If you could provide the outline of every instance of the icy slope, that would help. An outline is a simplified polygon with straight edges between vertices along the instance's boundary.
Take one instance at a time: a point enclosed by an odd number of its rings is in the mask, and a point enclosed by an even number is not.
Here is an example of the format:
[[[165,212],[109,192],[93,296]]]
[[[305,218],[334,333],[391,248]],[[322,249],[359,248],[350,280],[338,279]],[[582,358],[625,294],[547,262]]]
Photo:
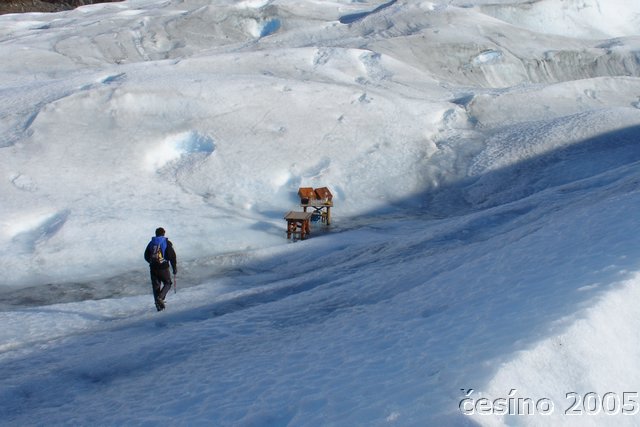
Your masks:
[[[633,425],[632,415],[565,418],[566,393],[623,393],[637,381],[634,288],[638,269],[637,230],[640,102],[636,5],[590,1],[489,2],[335,1],[130,1],[47,15],[0,16],[0,239],[3,270],[0,321],[1,419],[13,425],[181,423],[187,425],[255,426],[380,425]],[[154,313],[141,251],[157,225],[167,228],[180,256],[179,292],[168,297],[168,313]],[[298,186],[329,186],[335,195],[334,223],[329,231],[314,227],[312,240],[287,244],[281,215],[296,207]],[[510,393],[555,401],[554,417],[464,415],[459,404],[471,388],[473,397],[505,398]]]
[[[521,395],[555,399],[561,426],[565,391],[607,390],[633,384],[633,364],[615,371],[591,345],[614,339],[610,329],[599,321],[600,316],[624,338],[635,331],[627,313],[633,313],[634,299],[619,299],[633,281],[638,259],[633,213],[640,202],[637,189],[638,166],[636,162],[566,184],[552,187],[516,202],[472,214],[440,220],[404,216],[373,223],[357,230],[323,235],[307,241],[255,253],[251,258],[236,261],[236,273],[170,295],[170,311],[159,317],[145,308],[148,296],[82,302],[3,313],[3,340],[14,350],[3,354],[2,371],[5,391],[2,417],[19,426],[42,418],[55,425],[71,422],[145,423],[178,420],[187,424],[262,425],[464,425],[471,420],[458,411],[462,388],[476,388],[475,396],[501,397],[515,387]],[[597,425],[632,425],[633,417],[602,417]],[[615,341],[615,353],[633,357],[634,341]],[[588,335],[574,332],[582,322],[594,327]],[[524,421],[539,425],[549,418],[526,417]],[[559,364],[560,374],[537,363]],[[169,400],[158,408],[157,398],[149,389]],[[561,352],[543,349],[559,343],[563,344]],[[492,419],[478,415],[476,420],[484,425]],[[592,421],[578,416],[575,426]]]
[[[327,185],[334,189],[343,215],[356,215],[466,176],[471,156],[481,150],[487,136],[507,124],[553,119],[602,108],[637,106],[636,78],[621,77],[638,74],[632,39],[617,39],[615,43],[532,34],[483,14],[481,8],[455,8],[436,3],[396,2],[378,10],[383,3],[355,6],[349,4],[233,2],[216,5],[196,1],[184,3],[133,2],[91,6],[55,15],[19,15],[4,18],[2,50],[13,60],[2,63],[4,109],[0,126],[3,136],[3,222],[0,241],[14,255],[3,258],[10,272],[4,283],[14,286],[64,281],[68,271],[82,281],[102,280],[116,270],[131,270],[137,263],[139,248],[130,244],[130,236],[145,241],[151,221],[181,230],[183,256],[210,255],[278,244],[281,212],[293,206],[298,185]],[[454,86],[474,84],[484,88],[542,81],[559,82],[597,76],[614,76],[542,87],[527,87],[506,91]],[[346,26],[340,18],[363,10],[376,11]],[[94,242],[107,234],[111,243],[96,248]],[[202,229],[214,244],[202,244]],[[274,29],[268,36],[255,25]],[[579,11],[573,11],[575,18],[588,19]],[[54,269],[63,263],[69,270]]]

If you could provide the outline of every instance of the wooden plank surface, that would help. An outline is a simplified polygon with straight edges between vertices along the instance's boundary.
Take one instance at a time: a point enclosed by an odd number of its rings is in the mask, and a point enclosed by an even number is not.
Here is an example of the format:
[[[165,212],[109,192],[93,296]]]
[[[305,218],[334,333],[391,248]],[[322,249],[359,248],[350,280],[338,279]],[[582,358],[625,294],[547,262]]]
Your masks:
[[[310,220],[312,214],[311,212],[307,212],[289,211],[284,217],[284,219],[289,220],[295,220],[299,221]]]

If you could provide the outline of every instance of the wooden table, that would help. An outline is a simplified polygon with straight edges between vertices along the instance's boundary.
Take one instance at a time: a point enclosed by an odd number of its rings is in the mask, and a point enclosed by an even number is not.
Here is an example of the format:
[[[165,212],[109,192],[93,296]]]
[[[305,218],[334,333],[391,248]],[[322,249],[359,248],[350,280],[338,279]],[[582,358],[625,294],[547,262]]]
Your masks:
[[[304,240],[306,235],[310,234],[310,220],[312,216],[312,212],[306,212],[290,211],[283,217],[287,222],[287,238],[290,239],[293,234],[300,234],[301,240]]]
[[[312,208],[314,209],[313,213],[316,213],[321,215],[322,222],[330,226],[331,216],[330,210],[333,205],[333,201],[326,201],[315,199],[311,199],[306,203],[301,203],[300,205],[306,213],[308,208]]]

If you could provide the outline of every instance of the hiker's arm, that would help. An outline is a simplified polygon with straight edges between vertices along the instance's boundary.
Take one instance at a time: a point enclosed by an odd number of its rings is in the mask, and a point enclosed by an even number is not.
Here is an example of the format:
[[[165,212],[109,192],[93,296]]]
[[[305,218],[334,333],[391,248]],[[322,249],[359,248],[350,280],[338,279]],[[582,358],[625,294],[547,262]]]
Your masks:
[[[172,244],[170,241],[167,241],[167,248],[165,252],[165,256],[166,258],[170,263],[173,270],[173,273],[176,274],[177,272],[177,257]]]

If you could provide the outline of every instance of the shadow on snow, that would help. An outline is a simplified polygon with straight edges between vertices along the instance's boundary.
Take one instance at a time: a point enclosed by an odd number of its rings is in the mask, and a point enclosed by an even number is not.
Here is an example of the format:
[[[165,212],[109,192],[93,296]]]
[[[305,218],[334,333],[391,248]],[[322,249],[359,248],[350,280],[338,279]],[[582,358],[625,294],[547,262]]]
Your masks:
[[[574,209],[637,192],[640,175],[640,127],[632,127],[603,135],[431,191],[399,201],[387,209],[365,214],[365,220],[340,218],[336,233],[325,233],[319,238],[297,243],[295,254],[288,254],[285,260],[268,259],[248,264],[228,277],[239,293],[183,311],[162,313],[158,319],[145,319],[80,338],[70,337],[22,360],[0,364],[3,377],[18,366],[50,365],[76,339],[101,355],[102,338],[119,330],[139,329],[147,334],[182,327],[193,322],[214,322],[221,317],[245,312],[254,328],[285,329],[311,323],[317,324],[346,312],[360,312],[369,305],[381,310],[403,294],[421,295],[415,303],[417,311],[409,316],[414,328],[416,320],[423,323],[426,350],[440,349],[446,357],[428,359],[431,375],[423,380],[425,385],[445,389],[442,394],[457,405],[459,389],[477,386],[492,377],[499,364],[485,362],[500,360],[537,342],[554,321],[576,311],[611,287],[598,285],[584,290],[589,285],[621,282],[620,271],[638,270],[640,247],[610,244],[608,240],[592,241],[589,255],[582,254],[582,245],[571,245],[572,254],[553,248],[541,248],[561,258],[556,265],[539,265],[540,270],[553,270],[534,281],[519,282],[519,275],[503,278],[491,263],[496,262],[480,245],[486,241],[511,245],[547,226],[549,218],[570,218]],[[127,354],[110,354],[109,364],[103,359],[83,362],[80,366],[48,371],[43,389],[40,376],[31,385],[9,390],[22,397],[1,411],[6,415],[19,413],[41,405],[56,405],[40,393],[68,398],[73,391],[62,392],[65,375],[88,386],[100,386],[124,375],[144,375],[148,361],[159,360],[157,367],[190,357],[180,346],[187,337],[163,335],[171,341],[158,348],[145,343],[149,353],[140,360],[130,362]],[[476,277],[456,281],[455,271],[469,264],[486,265],[487,293]],[[216,347],[229,336],[221,332],[199,337],[198,350]],[[472,424],[466,417],[447,422]],[[258,312],[246,312],[257,305],[265,309]],[[635,228],[626,228],[626,234],[633,234]],[[507,336],[517,329],[518,337]],[[626,218],[613,217],[612,223]]]

